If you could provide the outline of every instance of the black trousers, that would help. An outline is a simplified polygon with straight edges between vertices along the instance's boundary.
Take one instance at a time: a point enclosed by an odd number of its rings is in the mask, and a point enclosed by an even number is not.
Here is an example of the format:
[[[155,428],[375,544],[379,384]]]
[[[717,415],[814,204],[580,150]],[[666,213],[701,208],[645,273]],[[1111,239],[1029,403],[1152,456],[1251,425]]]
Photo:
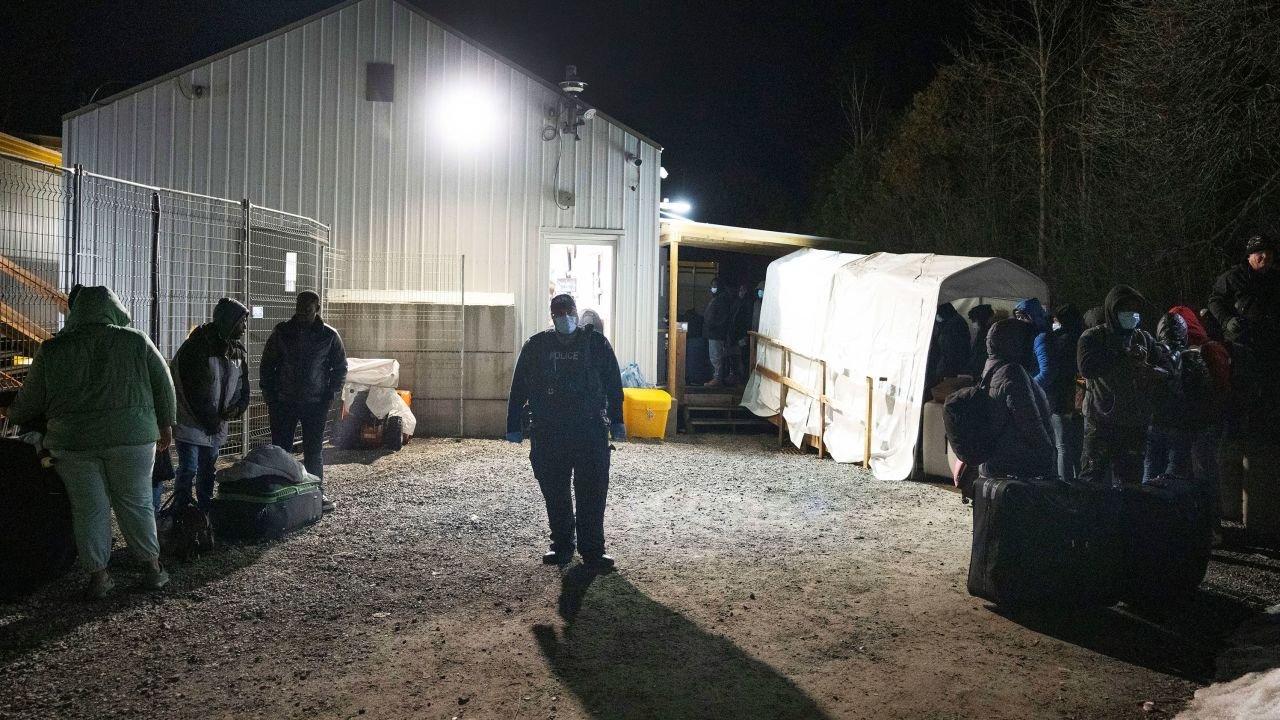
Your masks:
[[[598,426],[573,433],[565,432],[531,438],[532,447],[530,457],[534,474],[540,486],[546,506],[551,534],[551,551],[562,554],[572,554],[575,548],[575,528],[578,548],[583,558],[595,558],[605,554],[604,519],[609,478],[610,451],[605,427]]]
[[[1104,485],[1139,484],[1143,477],[1147,428],[1142,426],[1135,427],[1104,424],[1086,417],[1083,444],[1083,463],[1079,478],[1082,482]]]
[[[323,480],[323,445],[325,425],[331,403],[326,401],[318,403],[301,403],[277,402],[269,405],[270,427],[273,444],[292,452],[297,425],[301,422],[304,466],[309,473]]]

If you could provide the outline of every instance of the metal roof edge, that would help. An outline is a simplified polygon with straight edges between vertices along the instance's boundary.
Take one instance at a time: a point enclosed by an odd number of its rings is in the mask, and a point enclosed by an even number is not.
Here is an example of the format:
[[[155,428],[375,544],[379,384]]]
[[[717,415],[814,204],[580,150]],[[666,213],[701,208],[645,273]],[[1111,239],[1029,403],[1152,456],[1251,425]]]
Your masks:
[[[250,47],[263,43],[334,13],[339,12],[367,0],[345,0],[331,7],[197,61],[64,114],[61,118],[64,122],[107,106],[117,101],[151,88]],[[454,28],[406,0],[389,0],[394,3],[441,27],[445,31],[489,54],[499,61],[559,95],[561,91],[558,86]],[[597,109],[601,117],[661,151],[663,146],[651,138],[604,112]]]
[[[744,232],[781,241],[788,239],[861,246],[866,246],[868,241],[847,239],[788,232],[766,230],[736,226],[721,225],[697,221],[684,218],[673,218],[663,217],[660,221],[660,225],[672,225],[687,228],[701,228],[723,232]]]

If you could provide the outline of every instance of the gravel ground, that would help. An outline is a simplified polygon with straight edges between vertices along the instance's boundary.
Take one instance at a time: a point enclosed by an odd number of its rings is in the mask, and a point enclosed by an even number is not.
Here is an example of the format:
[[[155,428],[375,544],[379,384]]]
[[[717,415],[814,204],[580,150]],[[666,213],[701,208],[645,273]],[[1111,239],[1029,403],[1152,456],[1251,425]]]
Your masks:
[[[326,488],[340,508],[317,526],[273,544],[223,547],[188,564],[171,563],[172,585],[158,595],[128,591],[139,572],[117,552],[117,593],[100,604],[76,600],[81,579],[68,576],[20,604],[0,605],[0,718],[689,718],[1168,718],[1211,676],[1224,637],[1245,618],[1280,599],[1280,556],[1249,551],[1217,553],[1205,588],[1192,606],[1141,617],[1122,608],[1063,616],[1006,617],[965,592],[971,517],[957,495],[942,486],[877,481],[854,467],[777,451],[772,437],[700,435],[662,444],[622,443],[615,454],[606,534],[621,571],[597,578],[576,564],[564,570],[542,566],[545,516],[526,450],[500,441],[417,440],[398,454],[329,452]]]

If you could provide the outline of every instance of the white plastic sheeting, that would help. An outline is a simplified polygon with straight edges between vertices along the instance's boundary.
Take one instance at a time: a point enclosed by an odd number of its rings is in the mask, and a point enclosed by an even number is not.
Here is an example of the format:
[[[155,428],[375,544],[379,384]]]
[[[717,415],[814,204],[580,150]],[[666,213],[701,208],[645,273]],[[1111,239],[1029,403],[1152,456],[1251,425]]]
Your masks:
[[[1001,259],[912,254],[877,253],[865,256],[803,249],[776,261],[768,269],[759,331],[802,353],[823,359],[827,364],[827,393],[832,402],[828,405],[825,447],[837,462],[863,461],[867,403],[866,377],[874,377],[871,469],[879,479],[906,479],[913,470],[923,405],[926,400],[925,373],[937,304],[973,298],[988,300],[1035,297],[1048,304],[1046,284],[1028,271]],[[799,445],[805,433],[816,435],[821,431],[817,400],[789,391],[783,416],[793,443]],[[780,385],[755,375],[745,389],[742,405],[763,417],[778,414]],[[807,387],[820,388],[817,364],[794,357],[788,376]],[[757,360],[766,367],[780,370],[781,352],[761,343]]]
[[[416,418],[408,406],[396,391],[399,379],[399,361],[392,359],[370,359],[348,358],[348,373],[342,393],[343,407],[348,407],[359,392],[368,391],[366,405],[375,418],[384,419],[389,416],[399,416],[402,420],[403,433],[413,435],[416,428]]]

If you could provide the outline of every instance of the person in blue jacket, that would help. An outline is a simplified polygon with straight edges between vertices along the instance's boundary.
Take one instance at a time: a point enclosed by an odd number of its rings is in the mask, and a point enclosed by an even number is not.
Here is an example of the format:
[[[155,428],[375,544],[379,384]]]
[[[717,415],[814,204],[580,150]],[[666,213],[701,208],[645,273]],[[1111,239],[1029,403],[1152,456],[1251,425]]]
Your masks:
[[[617,359],[608,341],[590,325],[580,326],[574,297],[564,294],[552,298],[550,310],[554,328],[532,336],[524,345],[517,360],[509,398],[506,439],[520,444],[527,430],[531,443],[530,463],[545,500],[551,535],[550,550],[542,557],[545,564],[566,565],[572,560],[576,546],[588,568],[602,572],[612,571],[615,560],[605,553],[604,522],[610,458],[609,437],[625,439],[621,377]]]
[[[1051,393],[1057,377],[1059,364],[1049,314],[1037,298],[1028,298],[1020,301],[1014,308],[1014,318],[1027,324],[1030,329],[1028,334],[1031,339],[1028,360],[1025,365],[1036,383],[1046,394]]]

